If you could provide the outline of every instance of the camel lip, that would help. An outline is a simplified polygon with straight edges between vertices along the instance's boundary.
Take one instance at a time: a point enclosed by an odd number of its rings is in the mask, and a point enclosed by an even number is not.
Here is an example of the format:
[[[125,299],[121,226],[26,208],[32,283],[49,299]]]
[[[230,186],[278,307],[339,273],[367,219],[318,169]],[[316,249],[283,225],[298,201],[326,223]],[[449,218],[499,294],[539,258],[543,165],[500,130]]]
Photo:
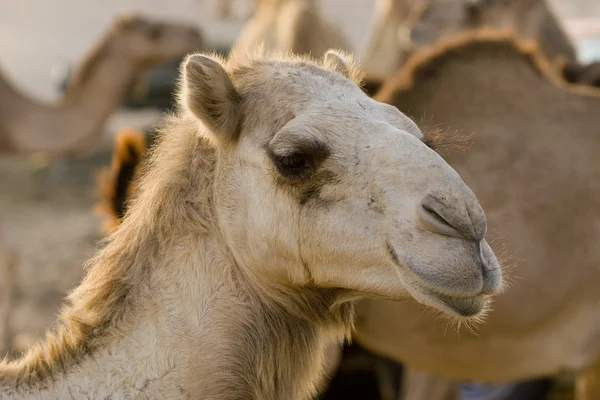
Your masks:
[[[465,297],[460,297],[450,296],[430,290],[424,290],[424,294],[431,300],[437,304],[437,308],[441,308],[445,311],[449,311],[456,316],[461,317],[473,317],[479,315],[485,308],[488,302],[489,297],[485,295],[481,294],[475,296]]]
[[[394,266],[399,277],[405,284],[408,290],[415,299],[419,302],[437,309],[456,317],[465,318],[474,317],[480,314],[486,307],[491,296],[482,293],[459,295],[451,295],[443,292],[441,288],[434,288],[430,282],[426,282],[419,276],[408,266],[401,263],[397,254],[391,244],[387,243],[387,249],[393,261]]]

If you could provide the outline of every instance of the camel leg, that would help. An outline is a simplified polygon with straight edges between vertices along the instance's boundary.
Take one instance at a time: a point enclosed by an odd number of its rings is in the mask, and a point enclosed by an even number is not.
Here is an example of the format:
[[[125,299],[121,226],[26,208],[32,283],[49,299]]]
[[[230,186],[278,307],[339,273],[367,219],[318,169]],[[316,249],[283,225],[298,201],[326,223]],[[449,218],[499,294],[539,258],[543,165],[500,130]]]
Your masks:
[[[575,400],[600,400],[600,358],[598,358],[595,363],[577,375],[575,383]]]
[[[449,400],[455,398],[455,392],[456,384],[451,380],[433,375],[427,372],[421,371],[405,366],[404,373],[404,377],[402,385],[402,392],[399,400]]]

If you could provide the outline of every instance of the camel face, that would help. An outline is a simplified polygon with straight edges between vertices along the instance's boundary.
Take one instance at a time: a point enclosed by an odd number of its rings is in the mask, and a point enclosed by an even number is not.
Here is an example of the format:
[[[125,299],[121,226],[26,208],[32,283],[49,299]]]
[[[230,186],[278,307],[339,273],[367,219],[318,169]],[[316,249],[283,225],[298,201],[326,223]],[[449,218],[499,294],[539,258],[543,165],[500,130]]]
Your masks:
[[[134,58],[137,65],[141,66],[150,64],[167,59],[181,56],[187,53],[201,49],[203,45],[203,39],[199,30],[194,27],[182,24],[169,24],[157,22],[138,16],[132,17],[123,17],[114,29],[118,32],[118,39],[111,44],[120,50],[124,57]]]
[[[184,105],[201,123],[200,131],[215,144],[218,159],[215,175],[214,200],[218,224],[239,266],[256,279],[296,287],[340,288],[354,294],[382,297],[395,300],[411,297],[453,315],[468,316],[478,314],[485,305],[487,296],[497,292],[501,283],[500,266],[484,238],[486,227],[485,216],[474,195],[453,169],[425,144],[423,135],[412,121],[393,107],[370,99],[349,77],[352,69],[338,54],[328,52],[323,67],[304,61],[266,61],[228,71],[217,61],[203,56],[192,56],[184,66]]]

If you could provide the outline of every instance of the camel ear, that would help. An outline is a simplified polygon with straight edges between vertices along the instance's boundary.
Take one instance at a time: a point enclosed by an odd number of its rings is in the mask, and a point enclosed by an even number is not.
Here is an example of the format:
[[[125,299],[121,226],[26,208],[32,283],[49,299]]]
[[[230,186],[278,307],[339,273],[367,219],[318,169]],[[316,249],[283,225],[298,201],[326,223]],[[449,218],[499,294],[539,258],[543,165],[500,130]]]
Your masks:
[[[342,55],[337,52],[333,50],[328,50],[324,56],[324,66],[329,69],[333,70],[340,73],[346,77],[350,79],[350,68]]]
[[[241,99],[226,71],[219,61],[203,55],[190,55],[183,63],[183,94],[182,98],[184,107],[203,123],[220,142],[236,139],[239,131],[240,115],[240,103]]]

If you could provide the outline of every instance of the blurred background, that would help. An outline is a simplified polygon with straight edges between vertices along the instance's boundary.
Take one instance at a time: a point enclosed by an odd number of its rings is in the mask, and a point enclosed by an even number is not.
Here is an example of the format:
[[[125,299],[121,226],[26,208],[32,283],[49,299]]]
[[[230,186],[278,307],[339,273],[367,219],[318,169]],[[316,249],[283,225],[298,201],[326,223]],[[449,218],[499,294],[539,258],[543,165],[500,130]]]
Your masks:
[[[50,2],[40,0],[4,1],[0,18],[0,36],[1,66],[14,82],[33,95],[46,99],[54,99],[58,94],[57,82],[67,65],[77,61],[120,12],[138,12],[166,19],[173,19],[197,25],[203,30],[209,43],[219,46],[226,46],[232,44],[243,24],[252,12],[252,0],[233,0],[232,15],[228,18],[219,18],[216,11],[221,0],[121,0],[104,0],[100,3],[94,0],[57,0]],[[594,0],[550,0],[567,31],[576,39],[580,57],[584,61],[600,58],[600,1]],[[374,0],[321,0],[323,14],[343,31],[355,49],[360,49],[365,43],[373,20]]]

